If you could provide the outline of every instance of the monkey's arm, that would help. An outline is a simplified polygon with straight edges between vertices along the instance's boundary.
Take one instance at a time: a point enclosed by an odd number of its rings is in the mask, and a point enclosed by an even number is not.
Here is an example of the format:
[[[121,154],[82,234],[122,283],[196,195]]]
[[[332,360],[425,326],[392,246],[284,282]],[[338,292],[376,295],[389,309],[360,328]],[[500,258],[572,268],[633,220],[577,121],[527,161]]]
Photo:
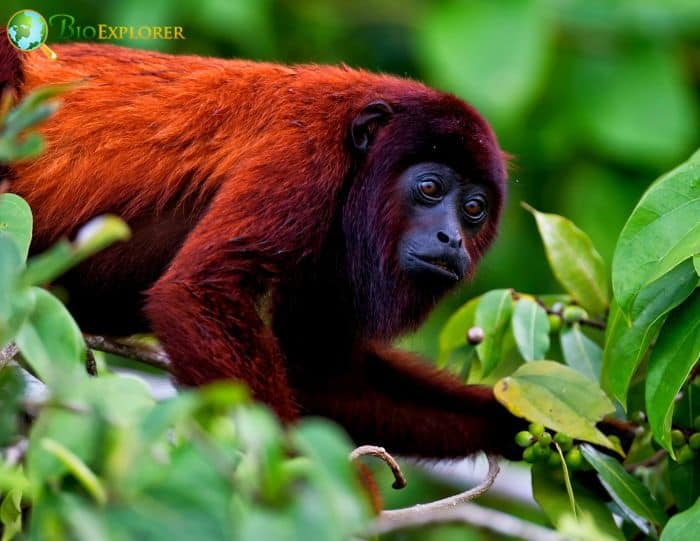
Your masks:
[[[330,378],[338,381],[310,380],[309,388],[297,390],[303,413],[323,415],[334,419],[346,428],[357,444],[371,444],[385,446],[389,452],[426,457],[463,457],[479,450],[496,453],[511,458],[518,458],[522,450],[518,450],[513,441],[516,432],[524,427],[525,421],[514,417],[496,401],[490,387],[464,385],[447,373],[438,370],[412,355],[395,349],[373,347],[364,357],[355,361],[348,372],[335,374]]]
[[[308,171],[301,156],[289,149],[284,160],[269,158],[261,149],[249,162],[239,164],[233,176],[224,184],[211,202],[206,212],[188,236],[165,273],[148,292],[146,314],[153,329],[173,363],[173,373],[178,383],[196,385],[222,379],[237,379],[246,383],[255,398],[268,404],[284,420],[295,419],[297,411],[287,377],[285,362],[276,338],[258,314],[257,304],[263,294],[310,253],[317,251],[325,233],[340,180],[325,177],[326,185],[308,187],[309,179],[318,178]],[[295,145],[293,149],[303,152],[304,145]]]

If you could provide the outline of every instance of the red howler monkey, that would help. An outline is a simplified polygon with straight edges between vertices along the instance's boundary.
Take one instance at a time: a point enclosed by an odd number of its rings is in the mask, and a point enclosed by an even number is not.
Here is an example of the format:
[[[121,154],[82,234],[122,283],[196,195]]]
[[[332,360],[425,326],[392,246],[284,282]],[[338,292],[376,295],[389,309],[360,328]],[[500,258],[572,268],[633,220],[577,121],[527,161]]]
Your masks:
[[[59,60],[13,51],[1,35],[0,84],[22,95],[41,85],[80,80],[84,83],[64,96],[62,109],[42,127],[47,150],[37,159],[10,167],[11,190],[26,198],[35,213],[34,251],[44,249],[63,235],[71,235],[90,218],[103,213],[120,214],[132,227],[133,238],[87,261],[61,280],[70,293],[69,308],[85,331],[119,335],[152,329],[172,360],[174,378],[181,384],[196,385],[228,377],[245,381],[256,398],[269,404],[283,421],[312,413],[337,420],[357,442],[383,445],[393,452],[428,457],[459,457],[480,450],[508,454],[516,421],[483,386],[467,386],[389,344],[400,333],[416,327],[444,293],[469,274],[495,235],[505,190],[506,171],[501,151],[488,124],[467,103],[413,81],[341,67],[279,65],[164,54],[93,44],[55,45]]]

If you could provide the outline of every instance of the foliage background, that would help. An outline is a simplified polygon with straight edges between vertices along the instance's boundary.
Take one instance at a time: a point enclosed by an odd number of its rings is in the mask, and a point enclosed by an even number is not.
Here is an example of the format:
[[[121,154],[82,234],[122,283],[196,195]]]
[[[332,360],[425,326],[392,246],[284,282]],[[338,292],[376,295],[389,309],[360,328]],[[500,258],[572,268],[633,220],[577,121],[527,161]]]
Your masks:
[[[479,270],[476,281],[448,299],[410,346],[434,355],[437,324],[467,297],[499,286],[534,292],[556,290],[532,219],[518,207],[522,199],[542,210],[567,216],[591,236],[602,255],[609,263],[617,234],[644,189],[656,176],[686,158],[700,141],[700,3],[692,0],[452,0],[438,2],[381,0],[373,2],[306,0],[302,2],[271,0],[153,0],[146,5],[138,0],[65,0],[44,2],[35,7],[47,17],[59,12],[74,15],[77,25],[183,25],[186,41],[123,40],[120,45],[165,51],[297,63],[301,62],[338,63],[417,78],[455,93],[475,105],[494,126],[504,148],[513,155],[509,202],[501,235]],[[5,1],[6,16],[29,5],[22,0]],[[48,44],[60,41],[57,30],[51,29]]]

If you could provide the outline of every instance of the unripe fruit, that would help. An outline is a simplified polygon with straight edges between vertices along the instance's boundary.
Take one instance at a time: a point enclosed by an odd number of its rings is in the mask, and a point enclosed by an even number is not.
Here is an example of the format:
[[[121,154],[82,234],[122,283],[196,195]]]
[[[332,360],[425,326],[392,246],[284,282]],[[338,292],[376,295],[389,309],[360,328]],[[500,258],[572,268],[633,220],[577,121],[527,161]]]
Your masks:
[[[530,432],[526,431],[521,431],[516,434],[515,439],[516,444],[521,447],[525,448],[530,446],[535,440],[534,436]]]
[[[689,462],[693,460],[696,455],[695,451],[690,448],[689,445],[685,445],[679,449],[676,455],[676,459],[679,464],[684,464]]]
[[[535,423],[531,423],[529,426],[529,431],[534,437],[538,438],[544,433],[545,429],[543,425]]]
[[[563,312],[563,317],[564,321],[568,324],[572,324],[579,321],[583,319],[587,319],[588,315],[586,311],[582,308],[577,306],[567,306]]]
[[[559,452],[552,452],[548,459],[547,464],[551,467],[559,467],[561,463],[560,461],[560,457],[558,453]]]
[[[686,442],[685,436],[681,430],[675,429],[671,431],[671,436],[672,446],[675,448],[682,447]]]
[[[642,411],[640,410],[635,412],[630,415],[630,421],[631,421],[636,424],[640,424],[644,423],[646,419],[646,414]]]
[[[534,455],[538,462],[547,462],[549,459],[552,453],[551,449],[548,447],[544,447],[540,445],[531,446],[534,450]]]
[[[544,447],[549,447],[552,441],[552,437],[550,433],[548,432],[543,432],[541,436],[538,437],[538,444]]]
[[[700,431],[700,415],[699,415],[694,419],[693,424],[694,429]]]
[[[573,470],[579,470],[583,464],[583,456],[579,448],[575,447],[566,453],[565,458],[566,463],[568,467]]]
[[[467,340],[469,344],[474,345],[478,345],[483,341],[484,337],[484,332],[482,328],[478,326],[474,326],[467,330]]]
[[[700,449],[700,432],[691,435],[688,440],[688,444],[691,449],[696,451]]]
[[[534,447],[529,447],[523,450],[523,460],[528,463],[533,464],[537,461],[535,454]]]
[[[566,434],[559,432],[554,436],[554,440],[560,447],[563,452],[569,451],[573,446],[573,439]]]
[[[561,328],[562,321],[560,315],[550,314],[549,313],[548,317],[550,333],[554,333],[558,332]]]

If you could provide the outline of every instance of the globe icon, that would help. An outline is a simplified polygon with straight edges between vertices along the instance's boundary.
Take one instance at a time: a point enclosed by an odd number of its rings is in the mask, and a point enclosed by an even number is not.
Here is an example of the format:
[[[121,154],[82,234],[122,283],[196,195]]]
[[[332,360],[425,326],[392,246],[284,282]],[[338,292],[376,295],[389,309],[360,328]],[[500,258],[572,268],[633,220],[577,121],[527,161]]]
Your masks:
[[[46,21],[42,15],[35,11],[29,9],[25,9],[15,13],[10,19],[7,26],[7,33],[10,43],[15,47],[23,51],[32,51],[40,48],[46,40],[48,33],[48,27]]]

